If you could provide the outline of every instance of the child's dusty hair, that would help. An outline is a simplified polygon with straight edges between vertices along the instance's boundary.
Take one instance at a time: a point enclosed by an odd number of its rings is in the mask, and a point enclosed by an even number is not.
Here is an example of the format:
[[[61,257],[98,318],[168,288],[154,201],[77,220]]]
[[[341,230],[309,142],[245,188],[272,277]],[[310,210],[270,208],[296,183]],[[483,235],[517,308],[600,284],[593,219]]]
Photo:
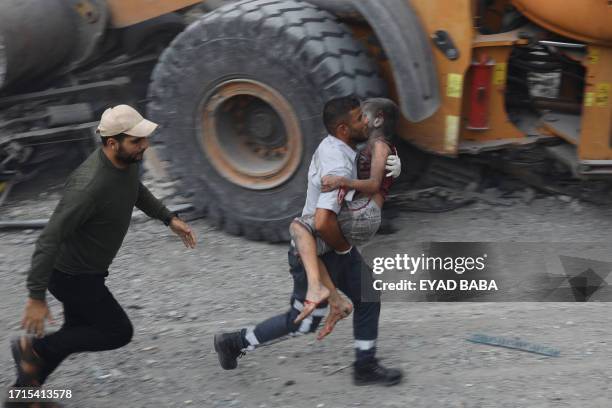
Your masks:
[[[400,116],[399,109],[395,102],[386,98],[370,98],[363,101],[362,108],[363,112],[372,120],[382,111],[384,122],[382,130],[383,130],[385,138],[390,141],[395,136]]]

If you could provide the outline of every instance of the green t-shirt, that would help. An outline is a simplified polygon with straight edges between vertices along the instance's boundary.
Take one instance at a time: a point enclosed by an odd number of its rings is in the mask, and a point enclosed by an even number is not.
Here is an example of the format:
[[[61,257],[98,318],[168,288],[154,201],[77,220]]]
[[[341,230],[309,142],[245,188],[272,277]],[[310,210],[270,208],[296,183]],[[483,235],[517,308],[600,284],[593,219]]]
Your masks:
[[[169,211],[139,180],[138,164],[133,164],[124,170],[114,166],[101,149],[98,149],[74,171],[66,182],[64,194],[47,225],[37,240],[27,283],[30,297],[34,299],[44,299],[50,276],[53,268],[70,275],[88,274],[107,276],[109,267],[121,246],[129,226],[134,206],[140,209],[150,217],[166,221],[172,216]]]

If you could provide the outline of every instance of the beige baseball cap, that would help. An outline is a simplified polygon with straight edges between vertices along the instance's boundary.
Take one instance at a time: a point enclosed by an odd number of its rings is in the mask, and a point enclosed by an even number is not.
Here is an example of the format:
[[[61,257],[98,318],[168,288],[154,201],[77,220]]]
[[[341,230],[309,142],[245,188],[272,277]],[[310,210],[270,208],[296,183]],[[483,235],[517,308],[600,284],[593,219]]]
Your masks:
[[[157,129],[158,125],[144,118],[140,113],[130,106],[126,105],[119,105],[112,108],[107,109],[102,115],[99,125],[97,129],[101,136],[106,137],[115,136],[122,133],[137,137],[148,137]]]

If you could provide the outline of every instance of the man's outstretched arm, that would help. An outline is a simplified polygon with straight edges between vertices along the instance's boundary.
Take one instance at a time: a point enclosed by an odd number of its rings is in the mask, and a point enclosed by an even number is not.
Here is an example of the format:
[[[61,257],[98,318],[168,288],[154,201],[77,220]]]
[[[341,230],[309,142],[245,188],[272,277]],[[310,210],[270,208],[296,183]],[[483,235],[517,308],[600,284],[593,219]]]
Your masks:
[[[136,207],[152,218],[158,219],[164,222],[183,242],[186,247],[191,248],[195,248],[196,242],[195,234],[189,225],[173,214],[164,206],[162,202],[155,197],[153,195],[141,182],[139,185],[139,189]]]

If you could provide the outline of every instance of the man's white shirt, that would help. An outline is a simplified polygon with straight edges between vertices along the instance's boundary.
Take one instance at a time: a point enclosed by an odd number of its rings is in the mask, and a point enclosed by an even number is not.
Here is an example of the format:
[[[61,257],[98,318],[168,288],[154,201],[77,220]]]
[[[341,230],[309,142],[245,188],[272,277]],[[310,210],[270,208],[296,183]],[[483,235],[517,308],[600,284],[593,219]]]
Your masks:
[[[308,179],[308,185],[306,203],[302,213],[303,216],[314,215],[317,208],[330,210],[338,214],[342,205],[338,202],[338,190],[324,193],[321,192],[321,180],[323,176],[333,175],[353,179],[357,179],[357,169],[355,163],[357,152],[347,144],[334,136],[328,135],[320,144],[314,154],[309,168]],[[352,201],[355,191],[350,191],[345,198],[346,201]]]

